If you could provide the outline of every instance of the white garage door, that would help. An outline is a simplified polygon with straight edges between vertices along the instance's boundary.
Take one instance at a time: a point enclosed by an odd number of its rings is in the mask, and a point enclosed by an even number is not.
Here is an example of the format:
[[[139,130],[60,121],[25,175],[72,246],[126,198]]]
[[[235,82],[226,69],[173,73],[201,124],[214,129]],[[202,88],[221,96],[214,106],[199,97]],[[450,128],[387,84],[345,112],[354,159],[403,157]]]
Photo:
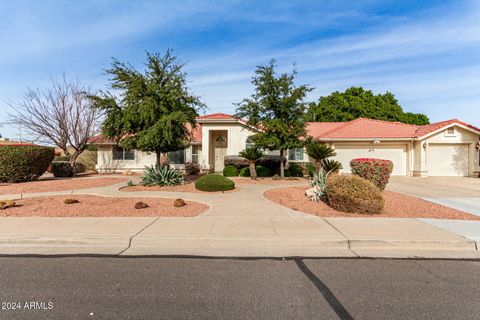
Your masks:
[[[429,176],[468,176],[468,145],[464,144],[429,144],[427,154],[427,168]]]
[[[335,150],[337,154],[335,158],[336,160],[341,162],[343,167],[342,173],[350,173],[350,160],[357,158],[375,158],[389,160],[393,161],[393,168],[392,175],[407,175],[407,160],[406,145],[379,145],[357,146],[349,146],[335,145]]]

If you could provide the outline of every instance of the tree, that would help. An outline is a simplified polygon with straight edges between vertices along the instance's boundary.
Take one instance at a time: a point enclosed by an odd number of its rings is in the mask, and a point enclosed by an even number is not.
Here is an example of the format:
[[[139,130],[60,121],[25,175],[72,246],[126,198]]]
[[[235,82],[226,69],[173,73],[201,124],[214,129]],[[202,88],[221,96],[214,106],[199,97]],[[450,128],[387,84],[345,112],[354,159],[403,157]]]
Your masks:
[[[322,164],[324,160],[331,157],[336,156],[336,153],[333,148],[317,141],[313,141],[309,143],[308,143],[306,147],[306,151],[309,157],[315,160],[315,165],[318,173],[321,167],[322,169]]]
[[[170,50],[163,56],[157,53],[147,53],[146,68],[143,73],[133,67],[114,58],[110,69],[106,70],[108,74],[112,76],[110,88],[117,91],[119,98],[110,92],[103,92],[91,98],[97,108],[105,111],[106,116],[102,126],[102,133],[106,136],[117,140],[122,147],[149,152],[155,152],[157,166],[161,163],[162,155],[168,152],[182,150],[188,147],[191,136],[191,128],[195,127],[195,119],[198,115],[198,111],[205,107],[198,97],[191,94],[187,84],[186,73],[182,72],[183,65]]]
[[[89,98],[88,89],[75,80],[67,80],[64,74],[62,80],[51,80],[53,86],[45,91],[28,89],[22,101],[9,104],[14,112],[9,114],[9,123],[17,126],[31,135],[34,141],[52,144],[60,148],[68,158],[75,175],[75,166],[77,158],[88,146],[89,140],[98,132],[98,120],[100,116],[99,110],[94,109]]]
[[[253,77],[252,82],[255,88],[253,93],[250,98],[246,98],[241,102],[237,104],[237,116],[247,118],[248,124],[259,128],[262,130],[251,138],[259,148],[271,150],[279,150],[283,159],[286,150],[292,148],[300,147],[306,138],[306,126],[304,113],[306,108],[304,101],[306,94],[313,89],[306,85],[294,86],[294,79],[297,73],[295,67],[291,74],[283,73],[278,75],[275,70],[277,66],[275,60],[272,59],[267,66],[258,66]],[[284,179],[284,162],[281,160],[281,178]]]
[[[307,115],[307,121],[332,122],[344,122],[356,119],[361,117],[389,121],[398,121],[404,123],[421,125],[428,124],[429,120],[427,116],[423,114],[417,114],[409,112],[404,112],[402,108],[392,93],[388,92],[381,94],[374,95],[371,90],[366,90],[361,87],[352,87],[342,92],[336,91],[327,96],[322,96],[317,103],[310,103]]]
[[[263,152],[257,147],[253,147],[249,147],[244,150],[240,152],[240,156],[248,160],[249,160],[249,166],[250,176],[252,180],[256,180],[257,179],[256,168],[256,161],[257,161],[263,156]]]

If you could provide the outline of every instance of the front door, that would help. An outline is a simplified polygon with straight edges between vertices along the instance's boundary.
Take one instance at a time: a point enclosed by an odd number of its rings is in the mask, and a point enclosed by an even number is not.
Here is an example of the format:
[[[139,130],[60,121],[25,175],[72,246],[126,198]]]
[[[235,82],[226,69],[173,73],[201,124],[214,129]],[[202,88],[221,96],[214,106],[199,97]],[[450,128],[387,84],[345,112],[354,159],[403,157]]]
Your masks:
[[[224,165],[224,157],[226,156],[227,150],[227,138],[223,135],[218,135],[215,140],[214,151],[214,170],[215,172],[219,172],[223,171]]]

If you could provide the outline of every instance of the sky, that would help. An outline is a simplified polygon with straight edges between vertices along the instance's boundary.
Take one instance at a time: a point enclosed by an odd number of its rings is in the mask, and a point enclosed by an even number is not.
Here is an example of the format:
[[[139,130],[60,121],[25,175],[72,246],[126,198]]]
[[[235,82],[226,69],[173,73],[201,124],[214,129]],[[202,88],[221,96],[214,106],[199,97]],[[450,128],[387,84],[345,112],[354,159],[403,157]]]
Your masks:
[[[94,91],[107,89],[109,77],[105,72],[114,57],[143,70],[146,51],[163,53],[171,48],[185,65],[190,87],[208,106],[207,113],[221,112],[234,113],[235,104],[252,93],[251,78],[256,66],[266,64],[272,58],[277,59],[279,71],[290,72],[294,64],[298,70],[296,84],[307,84],[315,88],[307,97],[311,102],[334,91],[341,91],[351,86],[362,86],[377,93],[392,92],[406,111],[426,113],[432,122],[457,118],[480,127],[480,1],[400,1],[326,1],[320,0],[298,1],[140,1],[114,0],[78,1],[14,1],[0,0],[0,118],[0,123],[6,122],[11,105],[20,102],[27,88],[45,90],[53,79],[65,75],[79,80]],[[3,123],[0,132],[4,137],[18,138],[19,130]]]

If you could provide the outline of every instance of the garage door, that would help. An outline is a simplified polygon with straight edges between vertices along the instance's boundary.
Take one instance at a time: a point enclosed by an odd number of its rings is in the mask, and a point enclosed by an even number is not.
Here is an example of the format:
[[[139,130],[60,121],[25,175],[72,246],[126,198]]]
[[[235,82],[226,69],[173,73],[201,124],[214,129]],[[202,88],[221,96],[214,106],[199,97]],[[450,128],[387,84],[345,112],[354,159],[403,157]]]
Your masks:
[[[349,173],[350,171],[350,160],[357,158],[374,158],[390,160],[393,162],[393,170],[392,175],[407,175],[407,160],[406,145],[387,145],[349,146],[335,145],[335,150],[338,155],[334,158],[341,162],[343,167],[342,172]]]
[[[429,176],[468,176],[468,145],[464,144],[429,144],[427,154],[427,168]]]

